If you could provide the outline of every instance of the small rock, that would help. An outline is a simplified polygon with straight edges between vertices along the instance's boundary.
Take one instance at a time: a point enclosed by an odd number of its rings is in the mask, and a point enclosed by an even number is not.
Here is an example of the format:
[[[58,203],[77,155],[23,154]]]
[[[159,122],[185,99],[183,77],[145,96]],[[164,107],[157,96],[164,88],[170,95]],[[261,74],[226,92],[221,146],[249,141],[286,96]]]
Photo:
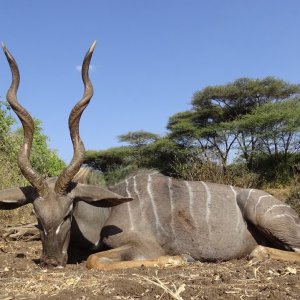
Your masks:
[[[26,258],[26,254],[22,253],[18,253],[17,255],[16,253],[16,258]]]

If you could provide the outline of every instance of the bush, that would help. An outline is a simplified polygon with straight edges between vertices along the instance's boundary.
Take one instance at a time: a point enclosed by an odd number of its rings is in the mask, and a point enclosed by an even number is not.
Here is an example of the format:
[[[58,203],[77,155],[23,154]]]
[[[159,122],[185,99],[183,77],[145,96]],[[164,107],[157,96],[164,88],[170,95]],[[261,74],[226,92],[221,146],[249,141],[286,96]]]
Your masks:
[[[179,160],[175,161],[173,165],[174,174],[178,177],[185,180],[200,181],[207,181],[215,183],[231,185],[247,188],[252,187],[257,187],[258,183],[258,175],[249,171],[245,164],[234,164],[227,167],[225,173],[223,167],[216,163],[212,162],[213,160],[200,154],[195,153],[188,154],[185,161]]]
[[[297,153],[285,155],[282,153],[274,155],[267,155],[261,154],[254,157],[252,166],[251,171],[259,175],[259,181],[263,186],[268,187],[279,187],[289,185],[293,180],[294,176],[294,172],[297,167],[300,163],[300,153]]]
[[[133,163],[134,158],[133,152],[131,147],[116,147],[105,150],[99,151],[86,151],[84,161],[85,164],[104,173],[107,173],[112,171],[129,165]]]
[[[288,204],[296,211],[299,216],[300,216],[300,186],[298,181],[296,179],[291,186],[290,189],[289,196],[286,202]]]
[[[121,166],[112,170],[111,171],[104,174],[104,176],[107,186],[111,186],[121,181],[138,170],[138,169],[137,165],[130,165],[126,166]]]

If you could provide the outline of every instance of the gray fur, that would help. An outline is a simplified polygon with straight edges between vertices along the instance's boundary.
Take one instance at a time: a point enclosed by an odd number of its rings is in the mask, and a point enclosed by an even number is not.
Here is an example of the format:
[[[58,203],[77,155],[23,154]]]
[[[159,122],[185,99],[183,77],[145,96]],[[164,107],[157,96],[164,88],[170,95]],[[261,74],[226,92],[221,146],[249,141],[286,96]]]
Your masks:
[[[197,260],[208,261],[226,260],[246,256],[259,244],[300,252],[300,220],[296,213],[287,205],[262,191],[254,189],[242,189],[225,185],[201,182],[177,180],[152,171],[143,171],[123,181],[107,190],[75,182],[71,183],[66,199],[49,203],[44,202],[39,205],[39,198],[32,199],[28,192],[35,190],[28,188],[22,190],[12,189],[0,192],[0,208],[15,208],[16,204],[11,203],[12,197],[19,197],[19,206],[29,202],[33,202],[37,216],[42,222],[41,234],[43,245],[43,255],[47,257],[46,262],[55,265],[55,257],[60,264],[64,264],[66,259],[65,251],[68,243],[59,242],[62,235],[71,235],[72,245],[93,249],[115,248],[128,245],[128,251],[122,254],[122,259],[127,260],[155,258],[162,255],[170,255],[187,254]],[[60,225],[65,216],[71,208],[72,229]],[[47,184],[53,189],[56,179],[50,179]],[[60,255],[64,252],[63,259]]]
[[[104,216],[102,211],[106,208],[98,208],[98,215],[103,227],[98,219],[97,224],[101,230],[101,242],[97,245],[115,248],[129,244],[134,246],[134,253],[128,253],[126,259],[136,259],[142,257],[149,259],[162,255],[190,254],[194,259],[208,261],[226,260],[243,257],[250,253],[258,244],[269,245],[288,250],[299,251],[300,247],[300,220],[296,213],[288,206],[265,192],[258,190],[242,189],[220,184],[176,180],[158,173],[144,172],[133,176],[110,188],[111,191],[124,197],[132,197],[136,200],[111,208],[110,212]],[[96,234],[96,239],[91,240],[91,244],[95,244],[100,236]],[[80,213],[76,217],[80,221]],[[94,214],[93,221],[98,218]],[[83,214],[87,214],[86,209]]]

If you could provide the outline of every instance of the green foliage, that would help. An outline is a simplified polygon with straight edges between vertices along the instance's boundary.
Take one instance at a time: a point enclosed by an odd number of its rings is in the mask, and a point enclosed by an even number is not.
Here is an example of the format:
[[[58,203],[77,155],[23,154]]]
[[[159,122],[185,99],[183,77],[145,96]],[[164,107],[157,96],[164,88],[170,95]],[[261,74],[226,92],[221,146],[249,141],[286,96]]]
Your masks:
[[[290,184],[294,177],[294,170],[296,166],[300,165],[300,153],[290,153],[287,155],[281,153],[269,155],[263,153],[259,153],[254,156],[252,167],[252,171],[259,175],[260,186],[268,187],[269,186],[275,187],[279,187]]]
[[[159,137],[159,136],[150,132],[148,132],[141,130],[142,131],[128,132],[127,134],[119,135],[118,138],[120,142],[124,142],[135,148],[140,148],[145,146],[156,141]]]
[[[271,102],[278,102],[291,97],[300,92],[300,86],[295,84],[290,84],[282,80],[276,79],[273,77],[267,77],[263,79],[258,79],[240,78],[229,84],[216,86],[210,86],[194,94],[192,104],[195,109],[208,109],[213,111],[218,107],[222,108],[218,115],[218,122],[234,120],[238,116],[244,115],[252,111],[253,108]]]
[[[134,165],[121,166],[117,168],[113,169],[109,172],[105,173],[104,176],[106,183],[109,186],[111,186],[119,182],[135,172],[136,171],[138,170],[137,166],[133,164]]]
[[[128,146],[119,147],[111,148],[106,150],[98,151],[86,151],[85,156],[84,163],[94,169],[101,171],[103,174],[107,185],[112,185],[123,179],[132,172],[136,170],[137,168],[135,150],[134,148]]]
[[[286,202],[288,204],[296,211],[299,216],[300,216],[300,190],[299,177],[297,181],[296,179],[292,184],[290,189],[288,198]]]
[[[227,171],[228,158],[233,156],[233,150],[242,156],[250,169],[255,155],[261,152],[271,154],[284,152],[288,153],[297,150],[300,114],[299,113],[299,100],[297,96],[300,91],[299,85],[292,84],[270,77],[261,80],[255,79],[242,78],[226,85],[208,87],[194,94],[191,110],[174,115],[169,120],[167,128],[170,132],[169,137],[185,147],[190,146],[196,146],[203,151],[212,150],[217,154],[219,162],[223,167],[223,172]]]
[[[139,168],[156,169],[163,173],[168,174],[173,173],[172,163],[176,157],[184,157],[183,152],[188,151],[181,148],[173,141],[167,138],[159,138],[155,135],[157,137],[155,141],[151,143],[143,143],[142,147],[140,143],[134,145],[112,148],[102,151],[86,151],[84,163],[103,172],[108,184],[114,184],[120,179],[122,179]]]
[[[130,158],[134,160],[134,165],[135,163],[138,167],[142,167],[146,165],[147,158],[145,155],[145,150],[149,144],[154,143],[158,140],[159,136],[150,132],[142,131],[137,131],[133,132],[129,132],[125,134],[118,136],[119,141],[127,143],[131,149],[131,151]]]
[[[133,148],[126,146],[128,147],[119,147],[111,148],[106,150],[98,151],[86,151],[85,156],[84,163],[94,168],[99,170],[104,173],[107,173],[119,168],[134,164],[134,159]]]
[[[0,105],[0,189],[16,185],[22,185],[26,184],[26,180],[22,175],[17,164],[17,155],[20,147],[23,142],[23,130],[20,128],[15,131],[12,130],[11,126],[15,123],[15,119],[8,114],[9,107],[5,104],[1,102]],[[50,149],[47,144],[48,140],[47,136],[43,132],[41,126],[41,122],[35,119],[35,127],[36,127],[31,155],[31,162],[34,168],[40,173],[45,176],[54,176],[58,175],[65,165],[63,161],[58,156],[56,152]]]
[[[143,168],[154,169],[158,169],[162,174],[172,175],[174,172],[172,165],[176,158],[179,160],[183,159],[185,157],[185,153],[189,150],[179,146],[172,140],[166,137],[158,139],[154,142],[148,145],[145,148],[143,152],[144,161]]]
[[[8,155],[11,153],[13,146],[13,142],[10,136],[11,134],[11,127],[15,122],[15,121],[8,113],[8,108],[6,104],[4,102],[0,101],[0,152],[4,155]]]
[[[35,129],[30,159],[32,165],[35,170],[46,177],[58,176],[62,170],[65,166],[65,164],[58,156],[56,151],[49,149],[48,142],[48,138],[43,132],[41,125],[42,125],[41,121],[34,119]],[[15,133],[15,137],[20,145],[22,144],[23,140],[23,128],[18,128]]]
[[[15,185],[23,185],[26,181],[22,175],[21,175],[15,158],[17,154],[18,144],[14,138],[11,128],[15,121],[8,113],[8,108],[4,102],[0,102],[0,189],[6,188]]]
[[[1,141],[6,140],[10,131],[10,127],[15,123],[15,121],[7,112],[8,108],[5,102],[0,101],[0,137]]]
[[[172,164],[173,174],[175,176],[181,178],[185,180],[200,181],[206,181],[216,183],[232,185],[247,188],[254,187],[258,187],[258,175],[252,172],[250,172],[244,164],[233,164],[228,167],[226,173],[223,172],[223,168],[218,164],[213,162],[215,159],[212,152],[212,156],[208,156],[200,151],[196,149],[185,154],[185,156],[178,159],[177,157]]]

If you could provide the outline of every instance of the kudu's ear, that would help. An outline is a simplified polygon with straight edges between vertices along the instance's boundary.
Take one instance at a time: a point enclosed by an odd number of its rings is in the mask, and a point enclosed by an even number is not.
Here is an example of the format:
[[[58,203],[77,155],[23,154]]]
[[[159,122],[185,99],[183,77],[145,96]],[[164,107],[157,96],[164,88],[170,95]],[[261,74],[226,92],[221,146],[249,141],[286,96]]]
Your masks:
[[[9,210],[14,209],[27,204],[33,202],[34,199],[38,197],[37,191],[31,186],[27,186],[25,187],[18,187],[7,189],[0,191],[0,209]]]
[[[84,201],[91,204],[92,205],[100,207],[110,207],[118,205],[133,200],[133,198],[123,197],[110,191],[106,189],[95,186],[77,183],[74,183],[75,187],[72,190],[70,194],[71,194],[75,201]]]

